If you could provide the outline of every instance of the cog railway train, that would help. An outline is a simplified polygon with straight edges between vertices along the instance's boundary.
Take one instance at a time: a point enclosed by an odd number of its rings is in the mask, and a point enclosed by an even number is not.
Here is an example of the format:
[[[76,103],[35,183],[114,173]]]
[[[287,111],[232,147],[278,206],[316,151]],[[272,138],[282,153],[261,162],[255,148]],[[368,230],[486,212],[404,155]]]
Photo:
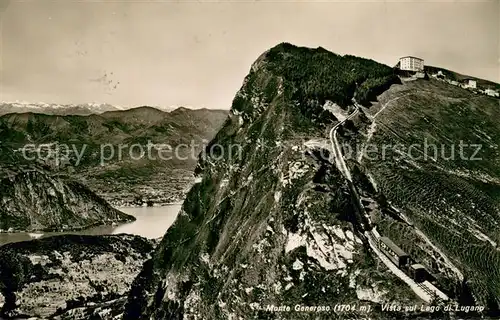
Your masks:
[[[411,257],[395,244],[387,237],[380,237],[378,240],[378,244],[381,251],[397,266],[416,282],[419,283],[423,282],[429,278],[429,274],[423,265],[414,262]]]

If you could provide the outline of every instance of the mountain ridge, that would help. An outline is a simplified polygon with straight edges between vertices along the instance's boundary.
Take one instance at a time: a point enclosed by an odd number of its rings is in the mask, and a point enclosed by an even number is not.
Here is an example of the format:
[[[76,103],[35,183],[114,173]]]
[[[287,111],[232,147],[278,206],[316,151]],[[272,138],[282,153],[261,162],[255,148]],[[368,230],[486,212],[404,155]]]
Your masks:
[[[71,104],[63,104],[39,102],[37,103],[13,101],[15,102],[7,101],[2,101],[0,104],[0,116],[3,115],[13,113],[29,113],[29,112],[41,114],[56,115],[79,115],[83,116],[95,114],[102,114],[107,112],[133,110],[131,109],[146,107],[153,108],[167,113],[180,108],[196,110],[198,108],[188,108],[181,106],[171,106],[167,107],[157,106],[145,106],[125,107],[117,106],[106,103],[93,103]]]
[[[477,77],[468,75],[461,73],[455,72],[448,69],[436,66],[431,66],[429,65],[424,67],[424,70],[428,73],[437,74],[440,70],[448,79],[456,81],[462,81],[466,79],[472,79],[477,81],[479,87],[491,88],[500,89],[500,83],[490,80],[484,79]]]

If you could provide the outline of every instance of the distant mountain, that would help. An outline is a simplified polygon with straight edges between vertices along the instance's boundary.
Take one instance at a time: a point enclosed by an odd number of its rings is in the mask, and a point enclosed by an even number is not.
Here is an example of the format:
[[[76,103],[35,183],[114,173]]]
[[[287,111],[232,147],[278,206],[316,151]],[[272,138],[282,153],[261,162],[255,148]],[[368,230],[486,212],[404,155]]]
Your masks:
[[[215,134],[227,117],[228,112],[224,110],[193,109],[179,108],[168,113],[151,107],[140,107],[134,109],[104,112],[98,115],[79,116],[73,115],[51,115],[32,113],[19,113],[0,116],[0,151],[0,159],[2,163],[17,166],[42,165],[50,167],[53,172],[79,180],[114,204],[144,204],[150,201],[157,203],[175,202],[182,198],[191,181],[198,154],[204,146]],[[149,159],[146,153],[143,157],[138,156],[139,147],[146,151],[148,142],[159,145],[169,145],[173,150],[161,159],[154,148],[154,159]],[[31,148],[40,148],[44,156],[29,161],[22,157],[23,146],[34,144]],[[68,156],[59,159],[54,155],[47,154],[58,145],[66,145],[72,149]],[[179,157],[173,157],[175,148],[179,146]],[[28,151],[31,156],[36,154],[36,149]],[[80,160],[77,153],[83,150],[82,156]],[[173,159],[165,160],[169,155]],[[124,147],[120,152],[119,146]]]
[[[179,108],[181,108],[182,107],[174,106],[142,106],[145,107],[149,107],[154,108],[160,110],[164,112],[170,112]],[[133,107],[131,108],[123,108],[124,110],[127,109],[127,110],[136,108],[138,107]],[[193,108],[188,108],[191,109],[195,109]]]
[[[133,109],[129,107],[120,107],[105,103],[95,103],[73,104],[54,104],[39,102],[41,103],[19,102],[0,102],[0,115],[12,113],[35,113],[53,115],[83,115],[100,114],[105,112]],[[167,107],[155,106],[154,108],[165,112],[169,112],[175,109],[175,107]]]
[[[4,231],[36,231],[40,230],[49,231],[74,230],[82,229],[93,225],[110,224],[114,222],[124,222],[136,220],[134,218],[111,207],[107,202],[79,183],[65,180],[61,180],[37,170],[31,171],[22,171],[12,176],[8,176],[0,180],[0,197],[2,204],[0,208],[0,228]]]
[[[108,111],[121,110],[120,108],[107,104],[90,103],[82,104],[70,104],[66,105],[58,104],[38,103],[17,102],[0,102],[0,115],[12,113],[24,113],[29,112],[56,115],[80,115],[99,114]]]

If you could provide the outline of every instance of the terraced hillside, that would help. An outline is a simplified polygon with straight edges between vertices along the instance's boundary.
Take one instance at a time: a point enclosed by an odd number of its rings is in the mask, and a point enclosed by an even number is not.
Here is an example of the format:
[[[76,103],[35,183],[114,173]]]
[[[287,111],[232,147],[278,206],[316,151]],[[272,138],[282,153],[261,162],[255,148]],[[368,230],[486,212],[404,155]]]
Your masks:
[[[405,250],[413,254],[440,278],[448,273],[449,279],[441,279],[441,286],[453,290],[449,280],[462,281],[467,290],[473,291],[468,300],[488,307],[495,313],[500,303],[500,218],[500,167],[498,146],[500,142],[500,107],[497,99],[475,94],[463,89],[435,80],[420,80],[396,85],[378,97],[378,101],[366,111],[367,117],[355,125],[364,133],[355,136],[346,131],[345,138],[360,145],[361,140],[366,146],[367,141],[378,148],[378,152],[362,159],[362,170],[370,176],[378,190],[390,203],[385,208],[393,214],[376,215],[374,222],[380,232],[390,237]],[[417,231],[415,227],[422,231],[428,238],[444,255],[439,255]],[[413,225],[409,225],[397,217],[405,216]],[[381,148],[388,145],[383,156]],[[351,166],[357,166],[353,159]]]
[[[117,205],[124,204],[152,202],[160,203],[178,201],[183,198],[186,190],[192,182],[192,172],[195,166],[198,154],[202,148],[215,134],[227,116],[227,111],[202,109],[196,110],[180,108],[167,113],[151,107],[141,107],[129,110],[105,112],[99,115],[79,116],[50,115],[29,113],[9,114],[0,117],[1,153],[1,167],[42,166],[56,174],[78,180],[88,186],[109,201]],[[178,157],[175,156],[175,150],[178,146]],[[159,193],[158,186],[162,187]],[[147,144],[159,146],[153,147]]]

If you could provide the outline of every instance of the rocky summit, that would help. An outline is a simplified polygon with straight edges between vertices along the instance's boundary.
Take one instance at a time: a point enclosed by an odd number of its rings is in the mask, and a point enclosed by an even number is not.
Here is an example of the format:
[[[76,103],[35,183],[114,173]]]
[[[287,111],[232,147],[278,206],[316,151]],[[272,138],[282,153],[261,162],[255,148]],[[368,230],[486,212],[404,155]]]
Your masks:
[[[492,157],[496,154],[497,131],[478,128],[479,122],[495,128],[497,123],[492,117],[497,100],[427,77],[419,79],[398,77],[396,70],[371,60],[334,54],[322,48],[308,49],[285,43],[272,48],[257,59],[233,101],[230,116],[207,148],[217,146],[226,152],[208,152],[199,160],[196,170],[197,182],[189,191],[180,214],[132,285],[123,319],[278,319],[393,318],[409,317],[420,318],[493,317],[498,314],[499,280],[498,228],[497,169]],[[408,146],[427,139],[440,144],[464,141],[472,144],[487,143],[480,162],[422,157],[417,160],[392,147],[386,154],[348,153],[373,143],[377,146],[394,144]],[[412,267],[425,269],[426,281],[416,280],[415,274],[389,261],[391,256],[380,251],[382,238],[404,249]]]
[[[151,261],[146,264],[132,285],[124,319],[331,319],[341,314],[353,318],[366,316],[366,311],[381,316],[381,305],[395,301],[406,304],[418,303],[419,299],[401,280],[383,268],[378,260],[368,249],[367,240],[363,233],[368,224],[355,203],[349,182],[336,167],[333,161],[329,131],[339,120],[335,115],[353,111],[352,99],[356,98],[366,104],[393,84],[401,83],[391,68],[373,61],[350,56],[340,56],[322,49],[301,48],[285,43],[272,48],[256,60],[233,102],[230,117],[211,143],[229,151],[234,144],[241,146],[240,154],[211,154],[199,161],[196,171],[199,181],[189,192],[178,217],[157,248]],[[337,306],[349,306],[341,312],[333,309]]]

